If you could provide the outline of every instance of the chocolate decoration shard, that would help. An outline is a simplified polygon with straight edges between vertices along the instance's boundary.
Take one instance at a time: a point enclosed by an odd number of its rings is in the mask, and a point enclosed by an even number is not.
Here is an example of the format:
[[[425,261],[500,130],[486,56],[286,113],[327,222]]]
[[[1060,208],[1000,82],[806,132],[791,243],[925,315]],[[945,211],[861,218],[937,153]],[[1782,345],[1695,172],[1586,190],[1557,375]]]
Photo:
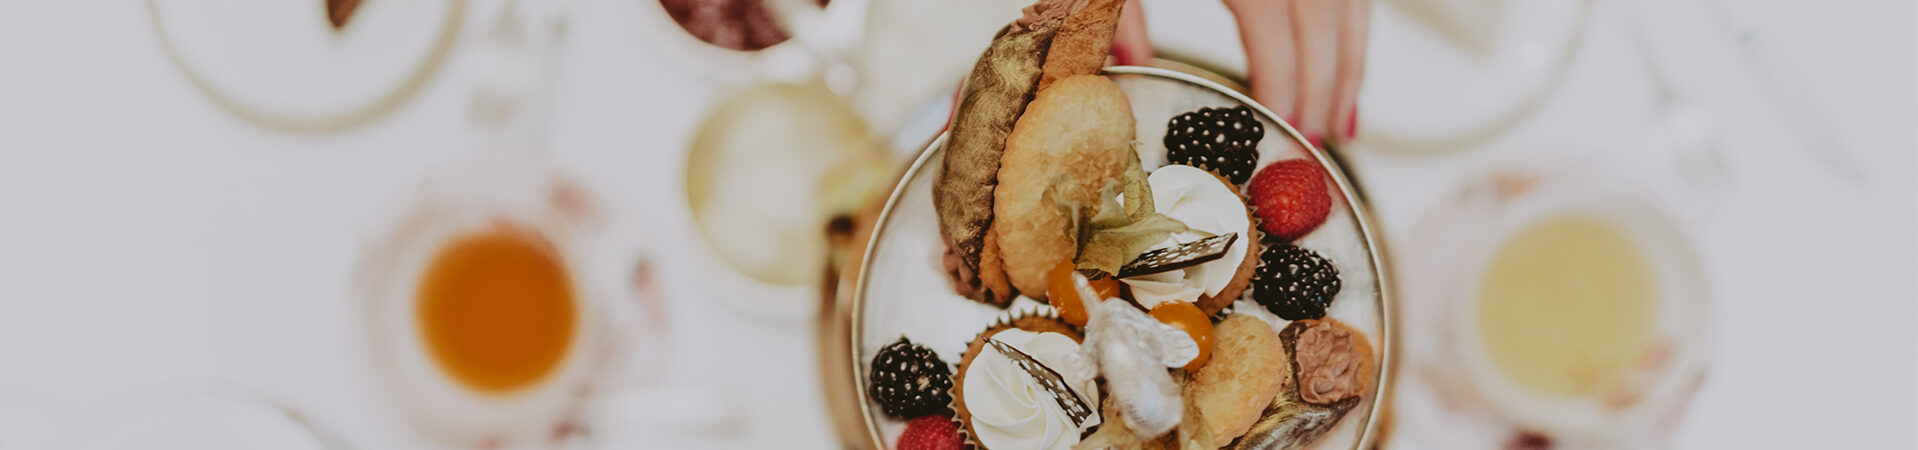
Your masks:
[[[363,2],[360,0],[327,0],[325,2],[329,21],[336,31],[343,29],[357,8]]]
[[[988,340],[987,344],[1010,360],[1016,366],[1030,375],[1053,396],[1063,410],[1076,426],[1085,424],[1095,413],[1082,397],[1067,383],[1059,373],[1041,363],[1031,356],[1016,348],[997,340]]]
[[[1229,249],[1237,240],[1239,232],[1213,236],[1175,246],[1156,249],[1143,254],[1120,269],[1118,276],[1124,278],[1165,272],[1193,266],[1222,258]]]
[[[1282,399],[1273,403],[1247,433],[1225,448],[1235,450],[1267,449],[1288,450],[1305,448],[1313,444],[1359,403],[1359,398],[1353,397],[1329,406],[1319,406]]]

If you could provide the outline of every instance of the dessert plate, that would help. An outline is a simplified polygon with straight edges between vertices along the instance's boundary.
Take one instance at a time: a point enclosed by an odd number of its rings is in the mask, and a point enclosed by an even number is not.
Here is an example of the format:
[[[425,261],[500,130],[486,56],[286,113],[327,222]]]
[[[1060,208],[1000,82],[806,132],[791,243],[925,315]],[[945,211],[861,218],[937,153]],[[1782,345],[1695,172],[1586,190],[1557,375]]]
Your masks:
[[[436,0],[389,2],[364,2],[337,26],[330,23],[325,1],[148,0],[149,11],[161,45],[191,83],[217,105],[251,121],[276,128],[304,131],[336,130],[364,122],[392,108],[423,83],[444,58],[457,31],[466,0]]]
[[[826,351],[841,357],[825,362],[843,369],[826,368],[828,392],[840,392],[835,402],[860,404],[837,409],[838,414],[861,416],[845,420],[864,424],[863,436],[845,437],[849,446],[890,449],[906,422],[885,416],[866,396],[869,362],[882,347],[904,336],[933,350],[943,360],[956,363],[971,338],[1008,312],[1051,311],[1049,306],[1021,296],[1007,309],[1000,309],[956,295],[940,261],[945,248],[932,202],[931,188],[945,138],[942,134],[919,155],[878,212],[855,275],[846,280],[853,292],[840,307],[839,333],[830,333]],[[1376,428],[1377,409],[1373,405],[1389,384],[1393,351],[1389,287],[1372,216],[1341,167],[1321,150],[1308,146],[1296,131],[1244,95],[1195,75],[1166,69],[1128,66],[1104,68],[1103,72],[1127,94],[1137,120],[1138,150],[1145,167],[1160,167],[1166,159],[1162,139],[1169,118],[1204,107],[1232,107],[1244,105],[1256,111],[1269,133],[1259,144],[1261,166],[1277,161],[1302,158],[1320,163],[1333,182],[1333,208],[1324,225],[1294,243],[1318,252],[1337,264],[1344,287],[1332,302],[1327,314],[1367,334],[1380,360],[1379,376],[1361,403],[1309,448],[1364,448]],[[1236,313],[1249,314],[1277,327],[1287,324],[1249,299],[1241,299],[1234,306]]]

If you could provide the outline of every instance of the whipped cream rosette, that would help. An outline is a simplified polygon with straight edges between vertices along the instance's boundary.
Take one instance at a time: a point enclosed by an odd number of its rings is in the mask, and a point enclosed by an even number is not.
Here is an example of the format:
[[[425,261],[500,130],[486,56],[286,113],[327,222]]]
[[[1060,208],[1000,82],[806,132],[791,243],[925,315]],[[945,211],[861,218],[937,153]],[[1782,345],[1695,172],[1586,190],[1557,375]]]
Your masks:
[[[1083,337],[1080,331],[1045,310],[1027,310],[1005,317],[977,335],[962,356],[954,386],[953,403],[961,427],[975,445],[984,448],[1033,449],[1069,449],[1079,442],[1083,432],[1101,423],[1096,411],[1099,400],[1099,391],[1095,374],[1065,369],[1080,350]],[[1034,360],[1062,378],[1069,391],[1056,390],[1014,361],[1012,356],[994,348],[988,342],[998,342]],[[1091,417],[1076,419],[1060,404],[1064,395],[1077,395],[1076,401],[1095,409]]]

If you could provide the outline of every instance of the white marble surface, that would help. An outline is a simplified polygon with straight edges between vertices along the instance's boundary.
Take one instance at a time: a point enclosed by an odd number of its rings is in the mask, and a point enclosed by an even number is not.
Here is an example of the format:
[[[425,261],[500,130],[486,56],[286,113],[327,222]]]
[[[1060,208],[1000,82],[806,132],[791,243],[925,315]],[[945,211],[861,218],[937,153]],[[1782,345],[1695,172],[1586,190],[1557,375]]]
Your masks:
[[[427,445],[381,411],[354,345],[347,278],[354,258],[387,217],[382,213],[425,172],[471,152],[472,30],[463,31],[445,67],[399,108],[371,123],[336,133],[294,134],[261,128],[211,104],[185,80],[154,40],[143,1],[103,0],[82,2],[0,1],[0,368],[0,448],[35,448],[151,391],[204,382],[241,387],[282,399],[356,448],[417,448]],[[1761,25],[1783,60],[1806,80],[1812,103],[1826,112],[1861,170],[1849,176],[1826,170],[1783,125],[1785,118],[1757,93],[1757,83],[1731,56],[1729,41],[1700,25],[1695,2],[1672,2],[1647,22],[1678,86],[1723,129],[1730,184],[1701,206],[1711,210],[1701,240],[1716,293],[1714,366],[1673,443],[1678,448],[1877,448],[1913,446],[1909,427],[1918,417],[1918,212],[1918,94],[1914,5],[1909,2],[1851,0],[1831,2],[1740,2],[1726,6]],[[709,104],[730,87],[700,72],[725,67],[678,48],[651,0],[576,0],[556,68],[559,90],[546,144],[554,158],[609,204],[633,243],[651,239],[667,294],[671,353],[656,384],[697,389],[725,397],[713,427],[639,426],[605,433],[606,442],[648,448],[828,448],[833,445],[815,380],[812,323],[758,318],[710,298],[738,277],[720,273],[690,228],[679,175],[688,134]],[[1468,151],[1444,156],[1407,156],[1359,149],[1352,158],[1391,238],[1401,236],[1438,197],[1496,162],[1546,152],[1634,158],[1653,103],[1648,75],[1618,20],[1631,4],[1606,2],[1566,84],[1516,130]],[[1159,39],[1215,49],[1207,26],[1209,4],[1152,25]]]

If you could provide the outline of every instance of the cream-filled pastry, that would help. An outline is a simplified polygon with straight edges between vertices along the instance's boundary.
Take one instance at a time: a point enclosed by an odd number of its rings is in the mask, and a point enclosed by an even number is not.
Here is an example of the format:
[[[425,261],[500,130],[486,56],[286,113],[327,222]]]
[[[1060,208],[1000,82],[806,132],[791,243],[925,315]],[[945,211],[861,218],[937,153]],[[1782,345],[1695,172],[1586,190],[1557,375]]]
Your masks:
[[[1123,279],[1131,289],[1135,301],[1147,308],[1174,301],[1201,303],[1208,313],[1221,309],[1241,292],[1250,276],[1250,269],[1256,265],[1255,240],[1249,213],[1243,200],[1231,186],[1217,176],[1196,167],[1181,165],[1168,165],[1152,172],[1147,179],[1152,189],[1154,207],[1160,213],[1184,223],[1190,230],[1172,235],[1159,247],[1170,247],[1214,235],[1241,233],[1220,259],[1181,269]]]
[[[1075,423],[1060,405],[1056,397],[1030,374],[1016,365],[1005,355],[986,347],[971,359],[964,372],[961,398],[975,439],[987,449],[1045,449],[1066,450],[1077,444],[1083,430],[1099,423],[1096,413],[1084,424]],[[1072,337],[1056,332],[1038,332],[1012,328],[993,333],[988,339],[1004,343],[1032,357],[1048,367],[1063,367],[1066,356],[1078,352],[1080,344]],[[1065,371],[1058,372],[1087,405],[1097,405],[1097,386],[1091,378],[1075,379]]]

